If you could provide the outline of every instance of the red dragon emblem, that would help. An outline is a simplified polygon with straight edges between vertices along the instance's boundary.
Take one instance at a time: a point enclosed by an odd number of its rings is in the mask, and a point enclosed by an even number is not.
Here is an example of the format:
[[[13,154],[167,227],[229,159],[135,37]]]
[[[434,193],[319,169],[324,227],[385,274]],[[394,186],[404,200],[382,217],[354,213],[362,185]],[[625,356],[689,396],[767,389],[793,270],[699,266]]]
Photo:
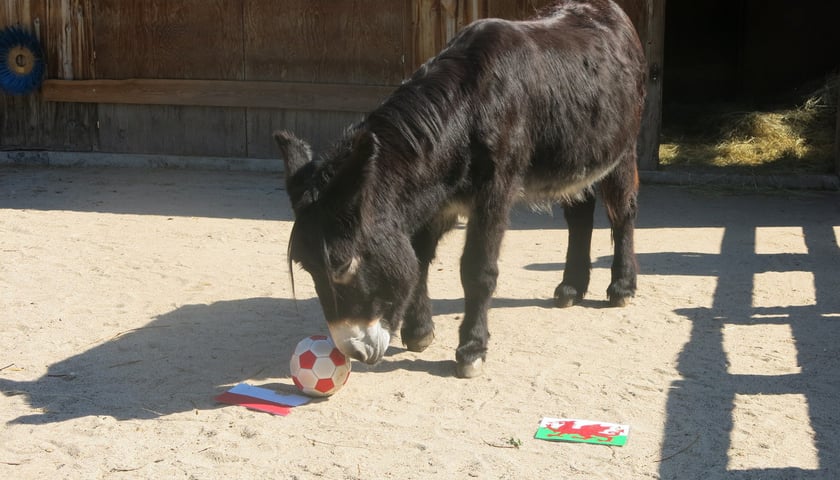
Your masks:
[[[584,440],[592,439],[594,437],[602,438],[606,442],[611,442],[615,436],[619,435],[621,432],[616,431],[612,425],[592,424],[588,424],[578,425],[574,422],[560,422],[545,426],[554,433],[547,435],[550,437],[560,437],[564,435],[575,435]]]

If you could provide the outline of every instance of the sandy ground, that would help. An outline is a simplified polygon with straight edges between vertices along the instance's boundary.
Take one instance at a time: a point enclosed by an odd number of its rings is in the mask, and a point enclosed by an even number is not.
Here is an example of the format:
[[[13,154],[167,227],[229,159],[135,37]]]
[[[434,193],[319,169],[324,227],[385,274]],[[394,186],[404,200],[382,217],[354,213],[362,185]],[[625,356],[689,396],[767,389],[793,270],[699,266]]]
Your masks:
[[[279,175],[161,170],[2,168],[0,178],[0,478],[28,479],[243,478],[335,479],[738,478],[840,478],[840,294],[840,195],[827,193],[739,193],[644,185],[636,241],[641,272],[639,293],[630,308],[605,308],[611,250],[608,228],[600,210],[594,240],[594,271],[588,301],[566,310],[552,309],[550,297],[562,272],[566,240],[562,218],[516,210],[500,261],[501,275],[491,317],[492,340],[484,377],[468,380],[453,378],[457,327],[463,311],[457,269],[464,230],[455,230],[442,244],[430,284],[437,327],[437,341],[423,354],[407,353],[394,338],[386,360],[373,368],[356,363],[347,386],[330,399],[310,403],[284,418],[215,403],[212,397],[240,381],[292,393],[287,359],[301,337],[326,331],[309,277],[297,272],[297,300],[293,299],[284,252],[292,220]],[[615,447],[546,442],[532,438],[542,416],[583,418],[631,425],[628,445]]]

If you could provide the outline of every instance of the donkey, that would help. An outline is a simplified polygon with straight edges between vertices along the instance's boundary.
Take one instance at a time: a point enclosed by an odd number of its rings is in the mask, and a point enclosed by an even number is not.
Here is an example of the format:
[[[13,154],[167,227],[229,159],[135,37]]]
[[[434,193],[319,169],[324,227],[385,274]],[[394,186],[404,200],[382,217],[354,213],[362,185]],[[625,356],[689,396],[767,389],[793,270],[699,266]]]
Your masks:
[[[488,346],[488,309],[498,278],[497,260],[513,202],[561,202],[569,229],[569,242],[563,278],[554,293],[555,305],[565,308],[582,299],[590,281],[590,249],[596,190],[600,190],[611,224],[614,252],[608,296],[611,306],[624,306],[636,292],[636,267],[633,241],[638,185],[636,145],[645,93],[645,61],[637,34],[627,15],[611,0],[561,0],[529,21],[487,19],[474,22],[457,34],[437,56],[429,60],[358,124],[350,127],[327,155],[313,161],[310,145],[283,130],[274,134],[286,167],[286,186],[295,217],[288,250],[290,270],[294,261],[311,275],[332,337],[343,353],[372,365],[382,358],[397,328],[408,351],[422,351],[433,342],[434,328],[427,288],[428,271],[440,237],[454,226],[460,215],[468,217],[465,246],[460,262],[465,308],[456,355],[456,376],[473,377],[482,374]]]

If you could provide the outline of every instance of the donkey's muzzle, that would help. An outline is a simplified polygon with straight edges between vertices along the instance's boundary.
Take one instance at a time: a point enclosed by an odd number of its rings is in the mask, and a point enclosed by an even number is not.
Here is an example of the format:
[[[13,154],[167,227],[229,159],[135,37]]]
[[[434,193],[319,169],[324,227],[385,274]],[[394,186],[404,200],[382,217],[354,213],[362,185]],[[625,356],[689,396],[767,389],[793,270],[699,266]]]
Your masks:
[[[346,355],[359,361],[369,364],[375,364],[382,359],[390,343],[390,335],[387,330],[383,329],[379,320],[342,319],[328,324],[332,339],[340,351]]]

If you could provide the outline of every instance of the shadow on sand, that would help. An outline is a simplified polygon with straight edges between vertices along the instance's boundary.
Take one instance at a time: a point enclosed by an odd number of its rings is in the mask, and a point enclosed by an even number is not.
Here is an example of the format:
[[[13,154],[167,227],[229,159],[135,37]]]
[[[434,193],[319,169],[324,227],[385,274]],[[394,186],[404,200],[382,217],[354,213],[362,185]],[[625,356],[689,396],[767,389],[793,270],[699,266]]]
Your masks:
[[[717,284],[711,308],[681,308],[674,311],[692,323],[690,338],[677,359],[678,380],[669,386],[659,474],[662,479],[682,479],[685,471],[705,471],[703,478],[819,479],[840,477],[840,410],[837,406],[840,395],[840,250],[836,236],[840,207],[840,199],[835,194],[730,196],[712,192],[673,195],[674,190],[659,188],[642,191],[639,229],[715,227],[724,231],[720,254],[650,253],[638,257],[644,273],[715,277]],[[0,378],[0,390],[7,395],[25,395],[35,413],[12,420],[24,424],[44,424],[90,415],[107,415],[118,419],[151,418],[188,410],[217,408],[212,395],[243,379],[288,377],[287,360],[296,341],[316,328],[303,322],[305,318],[321,318],[317,300],[254,298],[183,307],[161,316],[144,327],[122,333],[93,348],[49,366],[48,373],[34,382],[14,382]],[[84,174],[57,171],[47,175],[67,177],[59,183],[29,171],[33,178],[14,181],[0,175],[0,208],[65,209],[127,213],[290,220],[290,213],[278,178],[254,182],[254,176],[221,177],[216,185],[194,187],[191,194],[164,202],[163,192],[181,189],[179,182],[189,182],[189,173],[140,179],[103,179],[102,189],[91,191],[73,183],[97,178]],[[739,470],[730,468],[735,402],[738,395],[799,395],[807,401],[807,427],[813,431],[817,466],[761,467]],[[722,340],[725,325],[789,325],[800,373],[773,375],[730,374]],[[816,301],[809,305],[753,307],[755,276],[769,272],[810,272]],[[807,253],[756,254],[756,230],[762,227],[801,227]],[[440,376],[451,376],[452,361],[408,361],[394,358],[371,370],[412,369]],[[512,221],[512,229],[563,228],[563,219],[517,211]],[[495,308],[534,306],[551,308],[546,300],[495,299]],[[463,310],[461,300],[439,300],[434,303],[435,314],[454,314]],[[219,202],[218,185],[243,190],[231,200]],[[532,271],[562,270],[562,263],[541,263],[528,266]],[[147,195],[147,201],[125,202],[120,190]],[[8,187],[28,189],[29,194],[18,197]],[[595,267],[606,267],[608,259],[597,259]],[[662,249],[680,251],[680,245],[665,245]],[[755,439],[773,446],[774,438]],[[603,216],[595,224],[604,227]]]

